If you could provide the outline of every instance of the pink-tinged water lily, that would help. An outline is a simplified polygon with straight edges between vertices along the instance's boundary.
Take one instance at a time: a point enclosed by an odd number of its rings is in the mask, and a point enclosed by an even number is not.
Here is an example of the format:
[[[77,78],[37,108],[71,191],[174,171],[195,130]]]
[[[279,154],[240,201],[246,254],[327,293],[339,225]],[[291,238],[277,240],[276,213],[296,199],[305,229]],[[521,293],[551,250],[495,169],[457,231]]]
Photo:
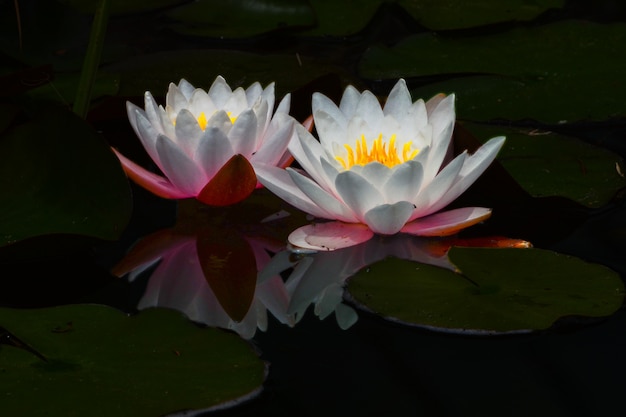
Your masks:
[[[305,226],[293,232],[288,239],[292,245],[313,250],[330,250],[354,245],[369,239],[375,234],[392,235],[399,232],[422,236],[441,236],[450,235],[490,217],[491,210],[483,207],[470,207],[441,211],[467,189],[493,161],[504,142],[504,137],[494,137],[471,155],[466,151],[450,159],[451,140],[455,122],[454,95],[437,95],[425,103],[422,99],[413,102],[405,82],[401,78],[391,91],[383,108],[372,92],[359,93],[352,85],[346,89],[338,106],[318,92],[312,98],[313,119],[319,136],[319,141],[303,126],[296,126],[297,138],[291,142],[288,149],[303,169],[283,169],[267,165],[257,166],[257,176],[262,184],[292,205],[316,217],[338,221]]]
[[[150,92],[144,93],[145,109],[140,108],[132,103],[127,103],[127,111],[130,123],[147,152],[164,176],[153,173],[133,162],[114,149],[128,176],[140,185],[159,196],[171,199],[195,198],[208,205],[223,206],[242,201],[259,185],[253,168],[260,163],[267,165],[284,167],[292,161],[286,147],[294,134],[294,120],[288,115],[290,104],[290,94],[285,96],[274,111],[275,97],[273,82],[263,89],[259,83],[255,83],[245,90],[240,87],[233,90],[222,77],[218,76],[208,91],[194,87],[183,78],[178,85],[171,83],[167,92],[165,108],[157,103]]]
[[[185,314],[192,320],[207,325],[233,330],[243,338],[250,339],[255,335],[257,329],[265,331],[268,325],[268,311],[282,323],[293,327],[295,320],[286,314],[289,301],[289,294],[280,275],[266,271],[257,278],[257,270],[264,269],[271,259],[269,252],[276,252],[285,247],[261,236],[243,236],[236,239],[243,245],[238,249],[232,245],[228,248],[232,255],[227,259],[222,258],[219,250],[214,252],[215,246],[203,244],[205,233],[187,233],[174,229],[164,229],[142,238],[111,271],[119,277],[126,276],[132,281],[145,272],[150,274],[145,290],[136,308],[140,310],[155,307],[175,309]],[[247,299],[247,289],[236,288],[224,291],[223,285],[248,285],[239,278],[228,273],[243,273],[250,266],[254,267],[251,298]],[[221,231],[233,235],[239,235],[233,231]],[[233,313],[241,315],[236,320]],[[217,277],[218,270],[223,273]]]

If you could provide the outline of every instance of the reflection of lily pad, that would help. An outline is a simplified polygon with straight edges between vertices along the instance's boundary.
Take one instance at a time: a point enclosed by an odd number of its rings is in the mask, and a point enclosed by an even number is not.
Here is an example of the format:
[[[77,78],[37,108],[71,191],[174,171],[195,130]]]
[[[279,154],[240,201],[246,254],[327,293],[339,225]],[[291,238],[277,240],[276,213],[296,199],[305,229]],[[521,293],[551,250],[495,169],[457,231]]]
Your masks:
[[[447,77],[453,79],[413,91],[416,95],[426,97],[436,92],[456,92],[463,100],[459,102],[459,116],[478,119],[497,118],[517,119],[530,117],[547,122],[570,121],[584,119],[604,119],[624,114],[626,110],[622,97],[626,94],[626,81],[615,75],[626,72],[626,63],[614,58],[626,54],[626,24],[599,24],[577,21],[565,21],[533,28],[516,28],[496,35],[467,37],[439,36],[428,33],[410,37],[391,47],[375,46],[367,51],[359,65],[361,75],[370,79],[392,79],[400,77]]]
[[[130,217],[132,205],[130,188],[117,159],[106,144],[89,125],[64,108],[52,108],[41,109],[37,120],[18,125],[0,138],[0,153],[3,157],[0,170],[0,246],[34,236],[56,233],[74,234],[106,239],[116,239],[124,229]]]
[[[348,290],[355,301],[364,307],[392,320],[445,331],[481,333],[517,332],[548,328],[558,319],[565,316],[603,317],[611,315],[621,307],[624,297],[624,286],[618,274],[603,266],[584,262],[579,259],[540,249],[494,249],[453,247],[449,253],[450,260],[461,270],[463,275],[432,266],[395,259],[389,259],[372,265],[356,274],[349,282]]]
[[[474,134],[476,138],[486,139],[498,135],[504,135],[508,139],[497,157],[499,161],[520,185],[534,197],[553,196],[564,196],[589,207],[599,207],[609,202],[618,190],[626,186],[626,179],[617,172],[616,163],[624,168],[622,158],[610,151],[587,143],[575,138],[564,136],[549,132],[514,129],[502,126],[483,125],[464,123],[464,127]]]
[[[89,305],[75,305],[38,310],[0,309],[0,323],[19,340],[29,345],[48,359],[46,363],[26,350],[8,346],[0,346],[0,390],[4,394],[0,407],[5,415],[36,416],[48,415],[81,416],[90,415],[117,416],[150,417],[187,409],[204,409],[221,405],[258,393],[265,376],[265,366],[248,344],[235,335],[216,329],[200,329],[178,313],[163,309],[146,310],[133,318],[109,307]]]

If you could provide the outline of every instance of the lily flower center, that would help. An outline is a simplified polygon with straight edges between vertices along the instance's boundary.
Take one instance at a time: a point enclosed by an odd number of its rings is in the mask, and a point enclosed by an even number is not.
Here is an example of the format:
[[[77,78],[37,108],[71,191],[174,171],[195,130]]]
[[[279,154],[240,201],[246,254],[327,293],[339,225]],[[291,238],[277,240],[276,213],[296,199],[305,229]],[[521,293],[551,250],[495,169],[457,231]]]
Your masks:
[[[344,169],[349,169],[355,165],[365,165],[372,162],[378,162],[390,168],[397,165],[412,159],[418,154],[419,150],[415,149],[411,149],[412,142],[407,142],[403,145],[400,154],[396,147],[396,134],[392,135],[387,143],[383,140],[381,133],[369,149],[364,135],[362,135],[360,140],[356,140],[354,148],[346,144],[344,146],[347,152],[347,158],[336,156],[335,159],[342,165]]]
[[[204,112],[201,112],[197,118],[198,123],[200,128],[204,131],[205,130],[208,123],[208,121]],[[233,123],[234,124],[237,118],[236,116],[232,116],[232,112],[228,111],[227,114],[232,124]]]

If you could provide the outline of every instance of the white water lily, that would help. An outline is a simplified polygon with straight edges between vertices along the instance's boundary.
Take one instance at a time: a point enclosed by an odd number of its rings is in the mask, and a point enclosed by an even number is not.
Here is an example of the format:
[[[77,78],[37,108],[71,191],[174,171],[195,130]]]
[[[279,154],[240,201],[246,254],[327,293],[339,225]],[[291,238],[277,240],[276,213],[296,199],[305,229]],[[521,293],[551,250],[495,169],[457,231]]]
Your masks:
[[[346,89],[338,106],[321,93],[314,94],[312,100],[313,118],[319,137],[319,142],[304,126],[296,125],[297,138],[290,143],[289,150],[303,169],[289,168],[285,169],[259,164],[256,173],[261,183],[290,204],[316,217],[339,221],[331,224],[305,226],[293,232],[288,239],[292,245],[315,250],[328,250],[354,245],[369,239],[374,234],[391,235],[400,232],[424,236],[440,236],[449,235],[489,217],[492,210],[481,207],[469,207],[440,212],[459,196],[481,175],[494,159],[504,142],[504,137],[494,137],[470,155],[466,150],[451,160],[448,156],[455,122],[454,95],[438,95],[426,102],[420,99],[413,102],[404,80],[400,79],[391,91],[383,107],[371,91],[358,92],[352,85]]]
[[[247,197],[258,184],[253,168],[259,163],[283,167],[292,161],[286,147],[294,134],[294,119],[289,115],[290,95],[286,95],[274,111],[275,100],[274,83],[269,84],[264,90],[257,81],[246,89],[240,87],[232,90],[223,77],[218,76],[208,91],[195,87],[183,78],[178,85],[171,83],[167,93],[165,107],[158,105],[150,92],[144,93],[145,110],[131,103],[127,103],[127,111],[130,123],[151,158],[162,172],[163,176],[148,171],[115,151],[129,177],[142,186],[161,197],[173,199],[195,198],[209,205],[226,205],[235,203]]]

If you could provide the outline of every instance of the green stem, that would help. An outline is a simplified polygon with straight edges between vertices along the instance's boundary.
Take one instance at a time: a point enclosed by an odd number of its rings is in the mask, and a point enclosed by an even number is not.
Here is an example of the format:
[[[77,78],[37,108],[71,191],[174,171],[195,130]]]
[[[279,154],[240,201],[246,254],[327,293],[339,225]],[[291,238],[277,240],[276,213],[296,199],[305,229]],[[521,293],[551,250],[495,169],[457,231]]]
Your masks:
[[[108,21],[109,9],[109,0],[100,0],[95,11],[93,24],[80,78],[73,106],[73,111],[81,117],[85,118],[88,112],[91,99],[91,94],[99,65]]]

